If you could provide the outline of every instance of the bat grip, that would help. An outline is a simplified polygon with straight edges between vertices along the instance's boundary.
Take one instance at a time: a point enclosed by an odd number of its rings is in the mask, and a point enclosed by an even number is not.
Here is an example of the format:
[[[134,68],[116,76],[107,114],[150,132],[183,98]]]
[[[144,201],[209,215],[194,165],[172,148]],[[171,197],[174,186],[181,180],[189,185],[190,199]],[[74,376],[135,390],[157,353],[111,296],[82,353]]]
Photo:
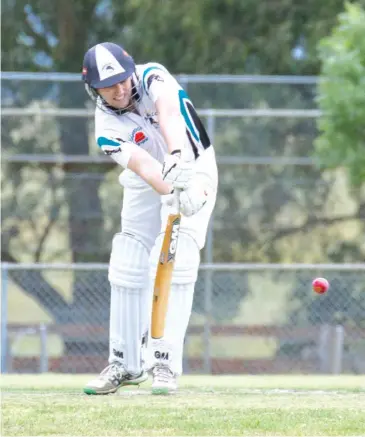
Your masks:
[[[172,206],[172,210],[171,213],[174,214],[180,214],[180,195],[181,189],[174,188],[174,198]],[[183,149],[182,151],[180,151],[178,155],[179,155],[182,160],[183,153]]]
[[[182,190],[174,188],[174,191],[173,196],[174,194],[174,198],[172,206],[172,214],[179,214],[180,212],[180,191]]]

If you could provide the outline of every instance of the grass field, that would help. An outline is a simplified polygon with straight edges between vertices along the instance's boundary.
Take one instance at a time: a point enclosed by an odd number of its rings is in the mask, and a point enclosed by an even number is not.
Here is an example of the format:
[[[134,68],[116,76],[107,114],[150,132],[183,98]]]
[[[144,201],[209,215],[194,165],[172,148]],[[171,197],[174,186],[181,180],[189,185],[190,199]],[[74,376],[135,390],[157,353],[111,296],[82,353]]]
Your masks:
[[[185,376],[180,379],[180,389],[178,394],[167,396],[151,396],[148,382],[138,388],[122,389],[115,395],[97,397],[82,395],[82,387],[91,375],[71,375],[47,374],[43,375],[5,375],[1,379],[2,436],[35,436],[39,435],[70,436],[166,436],[184,435],[195,436],[205,435],[224,436],[232,435],[275,436],[365,436],[365,376]]]

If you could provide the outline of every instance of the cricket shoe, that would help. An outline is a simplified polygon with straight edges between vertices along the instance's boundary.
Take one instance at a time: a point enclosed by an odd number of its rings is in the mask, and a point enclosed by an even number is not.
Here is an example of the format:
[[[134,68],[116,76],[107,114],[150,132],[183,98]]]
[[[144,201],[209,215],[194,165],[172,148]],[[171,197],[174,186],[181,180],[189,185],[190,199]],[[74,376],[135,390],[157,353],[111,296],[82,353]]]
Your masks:
[[[169,367],[165,365],[156,365],[152,370],[153,379],[152,388],[152,394],[159,395],[163,395],[172,393],[176,392],[177,388],[177,382],[176,377]]]
[[[112,363],[105,368],[97,378],[89,382],[84,388],[84,393],[91,395],[101,395],[115,393],[121,386],[135,385],[139,385],[148,379],[148,375],[144,370],[138,375],[131,374],[126,371],[122,364],[118,363]]]

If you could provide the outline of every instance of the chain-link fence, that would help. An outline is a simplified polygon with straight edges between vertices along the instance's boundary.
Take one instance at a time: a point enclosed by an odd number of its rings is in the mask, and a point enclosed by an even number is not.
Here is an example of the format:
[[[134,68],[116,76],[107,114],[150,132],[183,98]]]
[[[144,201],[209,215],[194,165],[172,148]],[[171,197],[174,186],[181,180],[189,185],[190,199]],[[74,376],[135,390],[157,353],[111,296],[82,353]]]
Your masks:
[[[186,373],[317,373],[365,373],[365,265],[318,265],[202,264],[195,294],[193,310],[186,340],[184,366]],[[98,372],[105,366],[108,354],[109,298],[109,285],[107,279],[107,266],[102,264],[92,265],[10,265],[2,264],[2,363],[4,372]],[[311,289],[311,280],[318,275],[326,276],[332,286],[326,295],[317,295]]]

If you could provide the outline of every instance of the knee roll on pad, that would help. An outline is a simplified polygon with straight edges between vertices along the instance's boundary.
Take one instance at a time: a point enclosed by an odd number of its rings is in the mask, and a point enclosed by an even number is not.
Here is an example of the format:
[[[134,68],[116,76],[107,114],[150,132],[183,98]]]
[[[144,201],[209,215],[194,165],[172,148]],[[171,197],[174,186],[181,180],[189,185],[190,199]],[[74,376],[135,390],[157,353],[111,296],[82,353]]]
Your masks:
[[[112,249],[110,258],[108,279],[111,283],[128,288],[134,288],[139,289],[144,287],[148,281],[149,255],[145,246],[132,235],[121,233],[114,234],[112,245]]]
[[[200,264],[200,251],[198,246],[193,237],[186,233],[180,232],[178,239],[175,261],[172,277],[172,283],[177,284],[184,284],[193,283],[197,280],[199,264]],[[150,274],[151,280],[155,278],[158,260],[159,260],[161,248],[165,233],[161,233],[157,238],[154,246],[151,252],[150,259]]]

